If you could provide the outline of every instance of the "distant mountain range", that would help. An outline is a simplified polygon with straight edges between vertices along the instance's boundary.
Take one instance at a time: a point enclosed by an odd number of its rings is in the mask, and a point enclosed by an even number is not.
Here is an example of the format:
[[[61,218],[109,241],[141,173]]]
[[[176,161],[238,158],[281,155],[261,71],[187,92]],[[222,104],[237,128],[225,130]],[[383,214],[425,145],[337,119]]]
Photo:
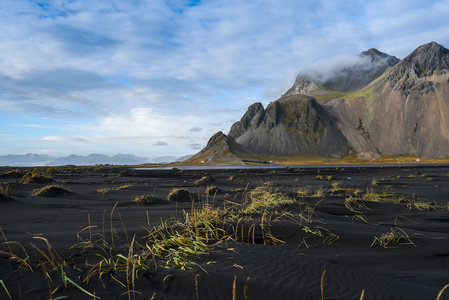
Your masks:
[[[65,157],[55,157],[47,155],[42,155],[29,153],[24,155],[6,155],[0,156],[0,166],[50,166],[73,165],[94,165],[99,164],[122,165],[133,165],[147,163],[167,163],[176,161],[179,158],[171,156],[164,156],[151,159],[147,157],[138,156],[130,154],[119,154],[111,156],[100,154],[92,154],[84,156],[80,155],[72,155]],[[183,159],[187,159],[187,156],[182,158]]]
[[[356,154],[359,159],[369,159],[392,155],[407,155],[430,158],[449,157],[449,50],[434,42],[419,47],[402,60],[374,49],[363,52],[353,58],[344,61],[317,65],[300,72],[293,86],[281,97],[264,108],[260,102],[251,105],[240,121],[233,124],[228,135],[220,133],[213,136],[205,148],[188,160],[222,163],[228,159],[233,163],[240,162],[253,158],[262,159],[269,157],[316,156],[332,158],[341,158],[349,154]]]

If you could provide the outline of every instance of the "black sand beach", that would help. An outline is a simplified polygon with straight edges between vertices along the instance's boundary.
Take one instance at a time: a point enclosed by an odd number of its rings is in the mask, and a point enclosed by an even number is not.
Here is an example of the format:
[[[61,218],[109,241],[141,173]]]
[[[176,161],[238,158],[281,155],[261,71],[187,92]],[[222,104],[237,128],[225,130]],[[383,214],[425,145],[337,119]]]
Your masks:
[[[449,165],[413,165],[387,166],[319,166],[303,168],[291,167],[243,169],[149,170],[129,169],[121,167],[59,167],[56,173],[47,175],[44,168],[38,170],[43,175],[52,177],[46,181],[19,183],[28,170],[3,168],[0,174],[2,193],[0,197],[0,226],[4,234],[0,238],[0,299],[27,299],[193,299],[437,299],[439,293],[449,282]],[[173,265],[179,246],[164,244],[168,251],[163,257],[147,251],[156,237],[162,237],[152,229],[164,222],[174,236],[182,233],[185,217],[201,211],[215,216],[214,235],[196,237],[208,247],[197,250],[191,242],[185,264]],[[266,195],[279,202],[261,204],[250,211],[250,205]],[[192,195],[166,198],[174,188],[188,190]],[[196,217],[195,230],[202,233],[209,224]],[[146,203],[138,203],[132,200],[147,194]],[[36,194],[36,190],[52,184],[58,185]],[[449,291],[445,291],[439,299],[449,299]]]

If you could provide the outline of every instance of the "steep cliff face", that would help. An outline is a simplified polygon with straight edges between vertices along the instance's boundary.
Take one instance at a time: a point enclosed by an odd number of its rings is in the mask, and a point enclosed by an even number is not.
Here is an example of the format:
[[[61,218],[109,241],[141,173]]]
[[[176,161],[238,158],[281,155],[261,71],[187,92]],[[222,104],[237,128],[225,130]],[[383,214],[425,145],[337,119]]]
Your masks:
[[[301,156],[299,155],[330,157],[342,157],[349,152],[349,144],[338,128],[334,117],[323,109],[313,98],[302,95],[296,95],[273,102],[264,110],[261,105],[251,106],[241,120],[233,125],[230,131],[229,136],[235,139],[240,144],[255,154],[262,155],[287,156]]]
[[[356,151],[370,156],[387,155],[412,155],[422,157],[444,157],[449,155],[449,50],[436,43],[429,43],[418,48],[398,64],[364,89],[358,92],[358,97],[336,99],[322,105],[338,119],[339,127]]]

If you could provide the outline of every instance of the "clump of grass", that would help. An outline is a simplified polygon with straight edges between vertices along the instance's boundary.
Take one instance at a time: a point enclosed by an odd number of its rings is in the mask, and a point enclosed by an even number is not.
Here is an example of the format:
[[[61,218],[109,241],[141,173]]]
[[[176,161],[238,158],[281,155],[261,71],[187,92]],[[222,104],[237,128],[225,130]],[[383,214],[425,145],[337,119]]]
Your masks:
[[[31,172],[27,172],[22,178],[22,179],[18,182],[22,184],[35,183],[49,183],[55,181],[50,177],[52,176],[46,176],[39,172],[40,171],[36,168],[34,168]]]
[[[160,203],[164,201],[165,200],[156,195],[140,195],[142,196],[138,196],[132,201],[134,202],[141,205],[148,205]]]
[[[378,245],[384,248],[391,248],[395,247],[400,244],[410,244],[415,246],[415,245],[407,233],[403,230],[399,228],[392,228],[387,232],[378,237],[375,237],[373,242],[370,247],[374,247],[374,246]]]
[[[408,204],[408,206],[411,210],[413,208],[423,211],[440,210],[447,209],[447,207],[430,202],[422,201],[411,200]]]
[[[325,243],[331,244],[336,241],[340,239],[341,238],[337,235],[333,233],[322,227],[310,228],[312,227],[307,226],[303,226],[302,229],[304,232],[312,234],[312,235],[317,236],[323,238]]]
[[[147,240],[146,247],[148,251],[148,255],[152,255],[163,258],[167,267],[175,266],[183,270],[190,268],[191,263],[188,256],[195,255],[207,255],[208,247],[200,237],[193,234],[188,234],[188,232],[173,232],[159,231],[157,235],[153,235],[152,238]]]
[[[360,208],[368,208],[361,202],[374,202],[389,203],[407,206],[410,209],[417,209],[421,211],[440,210],[446,210],[449,208],[447,206],[438,204],[433,202],[422,201],[402,195],[400,195],[385,191],[381,192],[375,192],[372,188],[368,188],[365,193],[361,195],[362,190],[356,189],[352,195],[347,195],[345,202],[345,206],[351,211],[359,213],[359,211],[354,210],[354,206],[358,206]]]
[[[203,176],[203,177],[196,181],[194,184],[195,187],[202,186],[207,186],[212,184],[212,179],[208,176]]]
[[[399,197],[398,195],[384,191],[381,193],[377,192],[373,189],[368,187],[365,193],[362,197],[364,201],[386,202],[395,203],[400,203],[403,199],[404,201],[405,197]]]
[[[120,190],[129,188],[135,185],[130,183],[128,184],[124,184],[117,188],[117,190]]]
[[[324,177],[322,175],[318,175],[317,174],[316,179],[318,179],[322,180]]]
[[[310,195],[310,187],[302,186],[300,186],[297,191],[297,194],[303,197],[306,197]]]
[[[114,189],[110,188],[99,188],[101,189],[97,189],[96,192],[97,193],[104,195],[111,193]]]
[[[54,174],[58,173],[58,169],[55,167],[50,167],[46,169],[46,173],[49,174]]]
[[[13,197],[17,196],[18,192],[18,190],[14,185],[17,183],[0,183],[0,194],[2,194],[6,196]]]
[[[342,190],[341,183],[339,182],[333,182],[331,185],[332,188],[329,190],[332,192],[338,192]]]
[[[291,204],[295,203],[295,200],[287,196],[283,193],[277,191],[273,191],[271,183],[268,183],[263,186],[256,188],[249,193],[249,202],[244,209],[245,213],[261,213],[261,208],[265,209],[271,207],[283,204]]]
[[[317,188],[312,195],[312,197],[318,198],[320,197],[324,197],[325,195],[325,189],[321,186]]]
[[[371,185],[376,186],[378,185],[378,181],[375,179],[374,178],[371,182]]]

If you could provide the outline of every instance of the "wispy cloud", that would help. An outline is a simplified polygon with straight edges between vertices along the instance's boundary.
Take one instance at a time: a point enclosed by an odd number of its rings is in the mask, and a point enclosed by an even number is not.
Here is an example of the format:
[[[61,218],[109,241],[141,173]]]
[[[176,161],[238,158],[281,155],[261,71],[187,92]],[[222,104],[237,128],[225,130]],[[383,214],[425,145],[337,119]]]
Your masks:
[[[190,143],[190,148],[195,150],[199,150],[203,148],[203,145],[198,143],[192,143],[191,145]]]
[[[46,126],[39,124],[13,124],[16,126],[24,127],[39,128],[43,128]]]
[[[166,146],[169,144],[166,142],[160,141],[156,141],[158,142],[154,143],[155,146]]]

